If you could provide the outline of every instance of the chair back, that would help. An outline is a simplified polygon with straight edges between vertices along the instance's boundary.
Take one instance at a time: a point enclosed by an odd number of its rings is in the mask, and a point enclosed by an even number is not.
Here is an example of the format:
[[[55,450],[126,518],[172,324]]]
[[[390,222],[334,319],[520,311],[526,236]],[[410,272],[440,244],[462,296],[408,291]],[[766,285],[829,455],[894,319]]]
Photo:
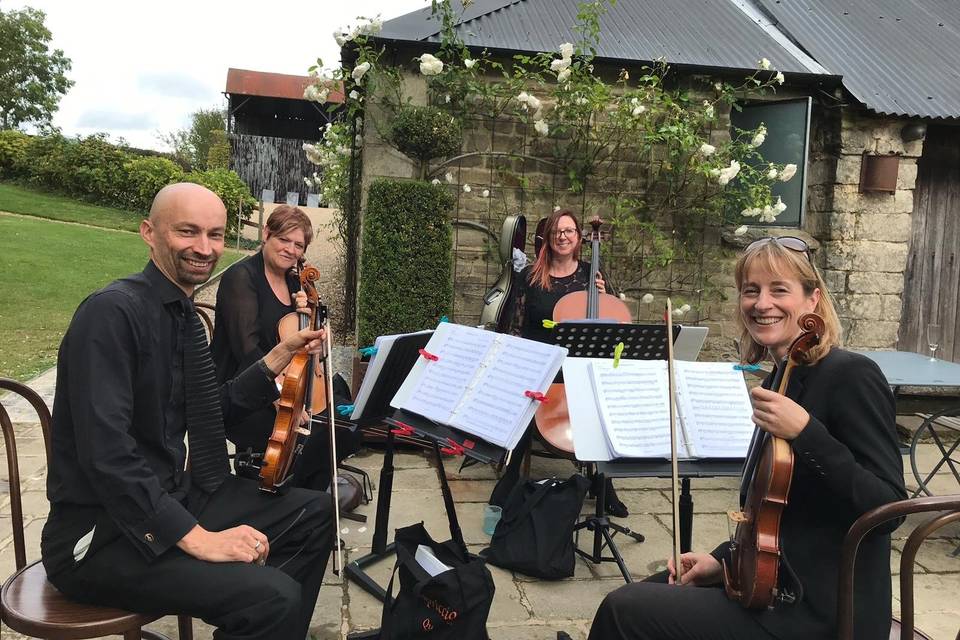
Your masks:
[[[51,420],[50,412],[42,398],[34,391],[25,385],[10,379],[0,378],[0,389],[11,392],[0,400],[0,423],[6,450],[14,545],[15,564],[17,571],[26,566],[26,559],[20,479],[15,435],[13,425],[4,403],[8,404],[18,396],[28,401],[37,413],[42,431],[47,459],[49,459],[49,436]]]
[[[300,196],[299,192],[287,192],[286,197],[286,204],[290,206],[294,206],[295,207],[299,205],[299,200]]]
[[[902,553],[900,573],[901,611],[900,633],[896,636],[891,633],[891,638],[911,639],[915,638],[914,620],[913,571],[915,556],[922,542],[938,529],[954,521],[960,521],[960,495],[916,498],[895,502],[875,508],[858,518],[846,535],[842,546],[838,600],[838,640],[853,640],[853,592],[856,555],[862,539],[872,530],[883,523],[915,513],[939,512],[914,529],[908,538]],[[892,621],[895,629],[897,621]]]
[[[261,196],[260,200],[262,203],[271,204],[275,202],[275,190],[271,189],[262,189]]]
[[[310,208],[318,208],[320,205],[319,194],[313,193],[308,193],[306,202],[307,202],[306,206]]]

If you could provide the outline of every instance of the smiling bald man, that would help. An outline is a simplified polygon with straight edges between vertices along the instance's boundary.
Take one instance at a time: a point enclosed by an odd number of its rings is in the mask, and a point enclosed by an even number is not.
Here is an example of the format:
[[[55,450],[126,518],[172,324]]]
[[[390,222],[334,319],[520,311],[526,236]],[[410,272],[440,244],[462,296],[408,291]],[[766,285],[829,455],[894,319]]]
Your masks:
[[[229,475],[223,426],[271,403],[278,395],[274,377],[299,350],[318,351],[324,332],[305,330],[283,341],[258,361],[217,389],[212,362],[191,299],[195,287],[209,279],[223,250],[227,213],[218,196],[200,185],[184,183],[167,186],[158,193],[139,233],[150,249],[150,260],[142,272],[116,281],[89,296],[78,308],[60,347],[47,488],[51,508],[41,541],[42,558],[51,583],[74,599],[149,614],[188,614],[217,627],[216,639],[305,639],[332,543],[331,504],[328,494],[294,488],[281,496],[260,492],[255,482]],[[186,467],[188,440],[193,463]]]

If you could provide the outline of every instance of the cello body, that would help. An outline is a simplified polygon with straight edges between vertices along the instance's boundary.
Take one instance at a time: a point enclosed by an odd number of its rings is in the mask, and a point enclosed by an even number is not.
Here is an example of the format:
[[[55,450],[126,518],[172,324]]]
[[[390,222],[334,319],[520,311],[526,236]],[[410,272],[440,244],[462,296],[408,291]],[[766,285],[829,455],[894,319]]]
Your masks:
[[[749,610],[773,607],[779,595],[779,571],[781,556],[781,518],[787,505],[794,467],[794,455],[790,442],[769,434],[765,439],[748,488],[742,512],[730,515],[738,521],[735,536],[731,546],[731,562],[723,561],[722,578],[727,596]],[[813,313],[803,315],[799,320],[802,332],[791,345],[784,364],[773,387],[782,395],[786,395],[793,366],[806,363],[808,350],[819,343],[824,327],[823,319]]]
[[[510,320],[506,313],[508,304],[514,292],[516,275],[513,268],[513,249],[524,250],[526,239],[526,221],[524,215],[518,214],[505,217],[502,227],[499,248],[501,272],[495,284],[488,290],[483,299],[484,303],[480,317],[481,324],[485,326],[494,327],[497,332],[503,332],[507,330]]]

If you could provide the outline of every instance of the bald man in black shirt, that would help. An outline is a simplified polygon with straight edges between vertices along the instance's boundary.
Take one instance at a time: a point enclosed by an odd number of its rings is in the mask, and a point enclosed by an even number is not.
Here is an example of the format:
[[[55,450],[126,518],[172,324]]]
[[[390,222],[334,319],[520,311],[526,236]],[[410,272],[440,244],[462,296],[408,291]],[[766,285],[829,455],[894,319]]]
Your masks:
[[[190,298],[195,286],[208,280],[224,247],[226,211],[218,196],[201,186],[184,183],[165,187],[158,194],[139,232],[150,248],[150,260],[143,272],[117,281],[90,295],[79,307],[60,347],[48,477],[49,515],[41,541],[43,563],[53,585],[74,599],[143,613],[192,615],[218,627],[215,638],[305,639],[332,543],[331,502],[327,494],[295,489],[281,495],[262,493],[254,482],[228,475],[222,422],[231,422],[272,402],[278,395],[274,378],[299,350],[318,351],[324,332],[304,330],[279,344],[259,361],[219,388],[219,403],[212,397],[213,426],[193,427],[189,407],[199,382],[217,395],[212,370],[197,366],[210,360],[204,344],[198,361],[191,346],[189,328],[197,321]],[[189,435],[194,465],[186,469],[185,435]],[[205,429],[206,441],[194,432]]]

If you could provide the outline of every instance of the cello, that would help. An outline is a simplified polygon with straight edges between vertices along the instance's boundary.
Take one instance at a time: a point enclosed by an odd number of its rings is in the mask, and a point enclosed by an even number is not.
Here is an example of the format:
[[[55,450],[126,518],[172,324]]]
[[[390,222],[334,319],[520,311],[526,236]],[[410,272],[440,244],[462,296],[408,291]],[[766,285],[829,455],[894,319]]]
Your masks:
[[[602,220],[597,216],[590,221],[592,230],[584,236],[591,241],[591,264],[587,290],[567,293],[556,304],[553,311],[553,321],[557,322],[588,319],[617,322],[631,322],[632,316],[626,304],[616,296],[600,292],[595,281],[600,270],[600,249]],[[546,403],[541,403],[535,415],[535,421],[540,435],[549,446],[565,454],[574,454],[572,432],[570,424],[565,386],[561,383],[555,383],[550,386],[547,396],[550,401]]]
[[[324,341],[322,375],[317,376],[320,369],[319,354],[296,353],[284,373],[274,426],[261,461],[259,473],[261,490],[274,493],[280,490],[289,482],[294,462],[303,448],[303,440],[311,435],[310,422],[305,427],[300,424],[305,407],[312,410],[317,407],[315,395],[319,389],[323,396],[322,400],[328,412],[331,462],[331,490],[333,501],[335,531],[339,532],[340,528],[336,446],[336,428],[333,403],[326,400],[333,398],[331,371],[331,341],[329,333]],[[310,265],[301,266],[299,276],[300,284],[307,297],[308,313],[297,313],[300,329],[328,329],[327,308],[319,303],[319,296],[314,284],[320,277],[320,270]],[[333,570],[338,576],[342,566],[342,559],[339,535],[335,533],[336,553]]]
[[[771,608],[779,595],[778,580],[781,551],[780,540],[780,520],[788,500],[794,465],[794,454],[789,441],[763,432],[759,455],[741,512],[731,512],[730,517],[738,523],[731,547],[731,562],[723,561],[722,574],[725,591],[728,597],[749,609]],[[802,332],[793,342],[772,386],[780,395],[786,395],[793,367],[807,363],[809,350],[818,345],[824,330],[824,320],[819,316],[810,312],[798,320]]]
[[[526,218],[521,214],[506,217],[502,225],[499,249],[499,255],[502,271],[496,282],[483,298],[484,305],[481,311],[480,324],[487,326],[493,326],[497,332],[505,332],[510,320],[505,312],[508,307],[508,302],[514,294],[514,285],[513,251],[518,248],[522,253],[525,245],[526,229]]]

